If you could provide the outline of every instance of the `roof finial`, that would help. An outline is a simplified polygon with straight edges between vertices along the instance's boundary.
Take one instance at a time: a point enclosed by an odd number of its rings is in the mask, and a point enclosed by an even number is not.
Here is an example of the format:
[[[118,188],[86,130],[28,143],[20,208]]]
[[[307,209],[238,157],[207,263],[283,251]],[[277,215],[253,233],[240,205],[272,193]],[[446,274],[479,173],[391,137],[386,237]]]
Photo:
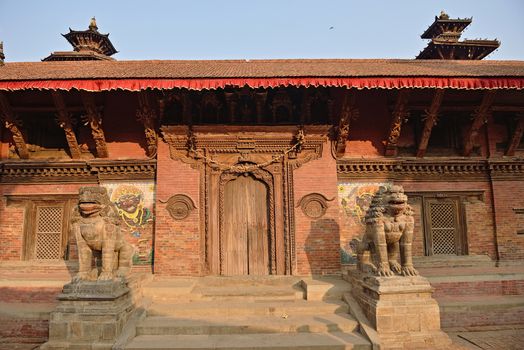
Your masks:
[[[96,22],[96,18],[93,16],[90,21],[89,28],[89,30],[94,31],[98,31],[98,28]]]
[[[449,19],[449,15],[443,10],[441,10],[440,14],[439,19],[447,20]]]
[[[5,55],[4,57],[3,46],[3,41],[0,41],[0,65],[3,65],[4,63]]]

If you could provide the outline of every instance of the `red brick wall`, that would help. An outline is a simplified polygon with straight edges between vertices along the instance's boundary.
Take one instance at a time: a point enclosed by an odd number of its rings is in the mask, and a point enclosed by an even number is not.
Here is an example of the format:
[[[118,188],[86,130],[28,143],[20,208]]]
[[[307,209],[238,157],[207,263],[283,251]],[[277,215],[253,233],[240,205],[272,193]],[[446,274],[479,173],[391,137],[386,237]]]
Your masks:
[[[197,206],[199,206],[199,191],[200,173],[187,164],[170,158],[168,145],[160,142],[158,152],[156,206],[155,235],[154,262],[154,274],[184,276],[201,274],[201,249],[199,219],[199,209],[194,209],[186,219],[179,221],[174,220],[167,211],[165,202],[172,196],[176,194],[184,194],[190,197]]]
[[[524,180],[518,181],[504,181],[496,180],[493,183],[494,199],[496,209],[495,218],[496,216],[497,239],[500,260],[509,260],[524,259],[524,234],[517,234],[517,230],[524,230],[524,214],[518,214],[513,208],[524,208]]]
[[[321,159],[311,161],[294,171],[294,188],[295,208],[303,196],[312,193],[319,193],[334,201],[328,202],[328,208],[324,216],[318,219],[312,219],[306,216],[299,207],[295,209],[295,235],[297,270],[298,275],[336,273],[340,271],[340,234],[339,211],[337,192],[337,183],[336,162],[331,155],[330,146],[327,142],[324,146],[324,151]]]

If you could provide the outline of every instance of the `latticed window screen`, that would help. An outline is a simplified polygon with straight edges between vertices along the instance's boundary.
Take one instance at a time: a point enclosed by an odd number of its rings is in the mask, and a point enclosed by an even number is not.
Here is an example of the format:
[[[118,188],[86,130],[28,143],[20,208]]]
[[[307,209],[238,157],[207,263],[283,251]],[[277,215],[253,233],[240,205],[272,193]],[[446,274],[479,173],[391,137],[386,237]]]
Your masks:
[[[36,213],[36,229],[35,256],[36,259],[44,259],[48,260],[59,259],[61,258],[61,252],[64,208],[61,206],[38,206]]]
[[[429,202],[429,215],[431,226],[430,226],[432,241],[432,246],[433,254],[457,254],[457,221],[456,214],[457,210],[455,201],[441,201],[437,202]]]

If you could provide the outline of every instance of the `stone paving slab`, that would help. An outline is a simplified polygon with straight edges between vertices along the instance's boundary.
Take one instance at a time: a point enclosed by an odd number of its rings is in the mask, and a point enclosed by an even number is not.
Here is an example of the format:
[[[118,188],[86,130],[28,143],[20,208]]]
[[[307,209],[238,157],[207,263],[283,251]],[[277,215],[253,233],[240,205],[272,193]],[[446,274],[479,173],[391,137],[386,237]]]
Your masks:
[[[449,334],[455,344],[459,344],[467,349],[498,350],[517,350],[524,349],[524,329],[513,329],[511,330],[495,330],[487,331],[465,332],[456,332]]]

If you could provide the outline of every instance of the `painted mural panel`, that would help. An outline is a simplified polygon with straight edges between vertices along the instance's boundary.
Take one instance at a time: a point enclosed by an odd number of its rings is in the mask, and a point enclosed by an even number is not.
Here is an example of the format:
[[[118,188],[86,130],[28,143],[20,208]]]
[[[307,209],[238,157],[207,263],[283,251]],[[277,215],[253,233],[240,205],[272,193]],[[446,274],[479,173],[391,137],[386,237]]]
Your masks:
[[[128,181],[124,182],[110,182],[102,183],[102,186],[107,188],[110,199],[116,206],[122,221],[121,227],[128,241],[132,244],[135,249],[133,260],[134,265],[148,265],[152,263],[152,259],[153,253],[152,249],[153,245],[153,214],[155,190],[155,186],[154,181]]]
[[[343,264],[356,263],[356,256],[350,244],[352,239],[362,236],[365,230],[365,216],[373,197],[381,186],[392,185],[388,182],[360,183],[356,182],[350,183],[342,182],[338,184],[338,195],[341,211],[341,235],[340,239],[341,249],[341,259]]]

